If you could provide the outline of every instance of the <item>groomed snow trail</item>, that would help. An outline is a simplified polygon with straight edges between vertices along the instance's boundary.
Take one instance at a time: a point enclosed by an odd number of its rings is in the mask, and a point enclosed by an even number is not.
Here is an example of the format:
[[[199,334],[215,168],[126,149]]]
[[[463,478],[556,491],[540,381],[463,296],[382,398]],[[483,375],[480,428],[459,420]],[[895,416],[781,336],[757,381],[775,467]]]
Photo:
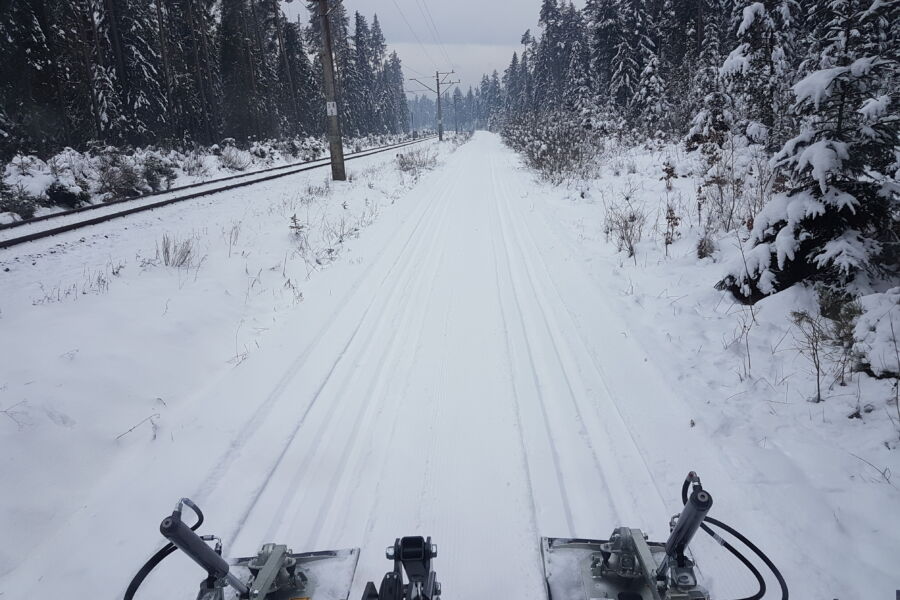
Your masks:
[[[82,511],[7,578],[4,587],[48,597],[74,590],[79,597],[116,597],[158,542],[156,525],[178,496],[192,496],[208,513],[204,531],[221,535],[231,556],[252,555],[265,540],[288,544],[296,551],[360,546],[362,554],[350,598],[358,598],[367,579],[378,582],[389,566],[382,549],[400,535],[431,535],[440,548],[435,565],[447,599],[543,599],[539,536],[606,537],[616,525],[640,526],[655,539],[666,538],[668,517],[677,511],[680,480],[689,469],[698,469],[722,506],[733,505],[731,516],[762,504],[752,486],[735,485],[714,449],[696,438],[684,443],[691,413],[654,369],[620,320],[607,309],[602,289],[585,283],[569,250],[555,243],[528,199],[530,179],[495,135],[479,133],[409,193],[413,204],[396,223],[371,235],[382,242],[364,264],[322,272],[308,299],[257,354],[202,387],[172,420],[183,425],[168,444],[155,446],[151,457],[136,451],[102,482]],[[142,597],[192,597],[200,573],[184,559],[171,559],[149,578]],[[703,564],[720,577],[719,590],[744,592],[739,567],[714,558]],[[790,549],[774,546],[776,535],[759,541],[778,564]],[[104,557],[86,555],[82,548],[118,554],[111,567]],[[57,566],[53,577],[38,581],[43,564]],[[820,573],[822,591],[835,587],[830,576]]]
[[[246,555],[263,540],[276,539],[311,548],[363,547],[353,598],[359,595],[367,578],[377,580],[389,566],[381,550],[397,536],[416,533],[432,536],[441,549],[436,566],[450,596],[470,598],[544,598],[538,545],[540,535],[605,536],[617,523],[643,523],[660,536],[668,514],[635,441],[583,346],[545,266],[540,262],[521,213],[527,206],[521,198],[512,154],[493,136],[481,134],[451,157],[441,171],[415,190],[419,210],[336,315],[326,334],[306,350],[275,392],[276,402],[291,399],[303,407],[282,448],[258,433],[251,443],[260,447],[231,461],[222,481],[233,482],[273,446],[279,451],[277,460],[260,484],[246,486],[251,502],[233,529],[233,552]]]

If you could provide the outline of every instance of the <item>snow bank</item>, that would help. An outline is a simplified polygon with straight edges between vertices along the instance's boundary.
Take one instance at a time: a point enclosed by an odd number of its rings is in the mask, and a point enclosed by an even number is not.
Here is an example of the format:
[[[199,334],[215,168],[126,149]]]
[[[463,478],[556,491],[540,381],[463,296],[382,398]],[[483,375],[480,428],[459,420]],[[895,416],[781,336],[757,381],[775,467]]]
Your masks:
[[[896,377],[900,376],[900,313],[900,287],[894,287],[886,292],[873,294],[861,297],[859,301],[863,308],[863,313],[859,318],[854,331],[855,342],[854,347],[863,366],[879,377]]]

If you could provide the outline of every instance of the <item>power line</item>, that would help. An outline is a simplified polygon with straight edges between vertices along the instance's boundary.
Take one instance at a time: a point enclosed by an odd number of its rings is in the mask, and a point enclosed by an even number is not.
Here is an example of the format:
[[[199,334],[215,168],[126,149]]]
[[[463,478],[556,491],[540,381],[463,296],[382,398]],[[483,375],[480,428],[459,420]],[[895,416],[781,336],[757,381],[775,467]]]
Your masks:
[[[432,64],[437,65],[436,61],[431,57],[424,45],[419,38],[415,31],[412,27],[406,16],[398,4],[396,0],[392,0],[392,2],[400,14],[402,18],[406,24],[409,30],[427,58]]]
[[[441,37],[435,21],[426,0],[422,0],[422,4],[423,4],[430,20],[436,36],[443,52],[451,68],[456,67],[453,65],[445,46]]]
[[[426,24],[426,28],[429,29],[432,36],[447,61],[448,67],[453,68],[452,62],[441,39],[432,15],[425,0],[416,0],[417,6]]]
[[[414,73],[420,76],[425,77],[431,76],[419,71],[414,68],[410,66],[405,66],[402,68],[407,68]]]

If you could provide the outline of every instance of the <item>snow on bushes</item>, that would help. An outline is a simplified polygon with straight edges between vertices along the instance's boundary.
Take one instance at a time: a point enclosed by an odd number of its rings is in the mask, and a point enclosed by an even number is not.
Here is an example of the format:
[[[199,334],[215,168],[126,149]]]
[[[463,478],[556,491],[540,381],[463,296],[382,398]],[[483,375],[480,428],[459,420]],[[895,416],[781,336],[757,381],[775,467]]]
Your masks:
[[[36,214],[74,208],[84,204],[162,191],[201,180],[283,164],[315,160],[327,155],[327,145],[319,138],[309,137],[283,140],[254,141],[245,149],[239,148],[232,139],[223,140],[221,144],[189,150],[167,150],[156,148],[141,148],[130,150],[109,146],[95,147],[82,152],[68,147],[46,160],[32,155],[17,155],[0,170],[0,179],[5,187],[0,192],[0,223],[29,218]],[[346,151],[357,151],[401,142],[408,137],[399,135],[373,135],[346,141]]]
[[[732,292],[739,301],[752,303],[800,282],[819,282],[857,295],[872,292],[874,282],[896,276],[896,216],[900,207],[900,184],[896,177],[896,149],[900,143],[900,119],[885,108],[890,101],[880,93],[896,71],[896,61],[872,56],[859,57],[859,40],[846,38],[845,30],[861,26],[867,16],[837,7],[828,28],[828,54],[839,64],[814,71],[792,86],[796,101],[794,110],[804,124],[802,130],[786,143],[771,161],[786,189],[767,204],[752,228],[745,253],[753,256],[753,262],[735,265],[717,286]]]
[[[860,368],[879,378],[888,377],[900,378],[900,323],[900,287],[894,287],[886,292],[866,295],[858,298],[863,310],[856,323],[854,335],[855,342],[853,348],[860,362]]]

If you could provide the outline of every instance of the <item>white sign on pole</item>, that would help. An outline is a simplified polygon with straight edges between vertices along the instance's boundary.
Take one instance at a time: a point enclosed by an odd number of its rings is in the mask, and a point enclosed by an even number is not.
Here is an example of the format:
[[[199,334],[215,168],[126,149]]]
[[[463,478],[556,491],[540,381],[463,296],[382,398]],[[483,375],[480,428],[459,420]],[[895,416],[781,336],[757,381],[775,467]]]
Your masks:
[[[326,112],[329,117],[338,115],[337,106],[337,102],[326,102]]]

